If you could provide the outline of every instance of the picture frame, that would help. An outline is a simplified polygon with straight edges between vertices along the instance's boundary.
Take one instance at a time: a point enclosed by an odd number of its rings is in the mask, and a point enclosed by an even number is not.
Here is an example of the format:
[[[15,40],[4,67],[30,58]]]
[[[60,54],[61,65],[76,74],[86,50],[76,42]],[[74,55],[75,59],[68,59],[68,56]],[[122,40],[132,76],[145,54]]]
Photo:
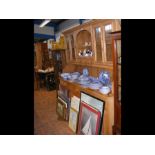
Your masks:
[[[65,105],[61,102],[58,101],[57,104],[57,109],[56,107],[57,110],[56,111],[58,115],[62,118],[64,118],[64,107]]]
[[[100,127],[101,115],[100,111],[90,106],[82,101],[81,100],[80,110],[79,117],[78,130],[78,134],[83,135],[98,135],[100,131]]]
[[[105,105],[105,101],[93,96],[82,91],[81,90],[80,96],[80,100],[92,107],[98,110],[99,112],[100,110],[101,115],[100,128],[99,126],[100,130],[99,128],[99,134],[103,133],[104,129],[103,131],[104,128],[103,123],[104,113]]]
[[[69,122],[69,127],[75,134],[77,130],[78,114],[78,111],[74,110],[76,109],[70,108]]]

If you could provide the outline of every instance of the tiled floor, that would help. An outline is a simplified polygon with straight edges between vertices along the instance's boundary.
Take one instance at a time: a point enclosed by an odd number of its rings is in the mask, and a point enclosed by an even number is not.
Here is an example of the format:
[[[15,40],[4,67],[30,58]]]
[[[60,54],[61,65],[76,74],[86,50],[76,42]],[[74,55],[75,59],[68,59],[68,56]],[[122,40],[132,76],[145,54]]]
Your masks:
[[[34,93],[34,134],[41,135],[69,135],[74,134],[68,126],[68,122],[60,120],[58,120],[58,117],[56,113],[56,91],[48,91],[43,89],[41,90],[35,90]]]

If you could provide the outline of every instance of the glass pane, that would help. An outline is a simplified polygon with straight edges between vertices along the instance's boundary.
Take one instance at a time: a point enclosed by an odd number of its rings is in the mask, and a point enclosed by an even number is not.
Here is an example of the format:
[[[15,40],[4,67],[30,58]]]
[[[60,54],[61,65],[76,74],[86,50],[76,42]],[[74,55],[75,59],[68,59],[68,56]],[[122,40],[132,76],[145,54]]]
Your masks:
[[[120,102],[121,104],[121,40],[116,40],[116,45],[117,53],[118,61],[117,59],[118,63],[118,99]]]
[[[112,40],[110,32],[112,31],[112,25],[110,24],[104,26],[105,33],[105,37],[106,51],[106,57],[107,61],[112,61]]]
[[[69,44],[69,40],[67,38],[67,56],[70,61],[70,53]]]
[[[118,86],[118,101],[122,102],[121,101],[121,86]]]
[[[97,61],[102,61],[102,54],[101,41],[101,28],[99,27],[98,26],[95,30],[96,44],[96,51]]]
[[[118,59],[118,63],[121,63],[121,40],[117,40],[116,43],[117,53]]]
[[[121,65],[118,65],[118,85],[121,85]]]
[[[75,59],[75,55],[74,44],[74,39],[72,34],[71,37],[71,41],[72,53],[72,59]]]

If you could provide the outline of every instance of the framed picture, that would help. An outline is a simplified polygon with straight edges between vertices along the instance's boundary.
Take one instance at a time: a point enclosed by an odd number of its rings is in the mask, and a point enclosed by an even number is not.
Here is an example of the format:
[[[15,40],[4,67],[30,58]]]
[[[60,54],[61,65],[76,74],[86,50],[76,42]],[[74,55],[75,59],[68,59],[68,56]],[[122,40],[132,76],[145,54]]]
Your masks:
[[[61,117],[63,118],[64,116],[64,107],[65,105],[61,102],[58,101],[57,104],[57,114]]]
[[[99,124],[100,128],[99,126],[100,130],[99,128],[99,134],[101,134],[101,131],[103,135],[103,127],[104,129],[103,123],[104,111],[105,105],[105,101],[102,100],[90,95],[86,93],[81,91],[81,101],[82,101],[92,107],[98,110],[99,112],[100,110],[101,116],[100,126]]]
[[[79,111],[80,100],[81,99],[75,96],[74,95],[71,99],[71,108],[76,109],[74,110]]]
[[[76,133],[77,129],[78,115],[78,111],[77,111],[72,108],[70,108],[69,122],[69,126],[72,130],[72,131]]]
[[[81,102],[80,108],[79,125],[78,123],[79,128],[78,130],[78,134],[83,135],[97,135],[99,134],[99,130],[100,126],[101,115],[100,111],[99,111],[96,109],[83,102]]]

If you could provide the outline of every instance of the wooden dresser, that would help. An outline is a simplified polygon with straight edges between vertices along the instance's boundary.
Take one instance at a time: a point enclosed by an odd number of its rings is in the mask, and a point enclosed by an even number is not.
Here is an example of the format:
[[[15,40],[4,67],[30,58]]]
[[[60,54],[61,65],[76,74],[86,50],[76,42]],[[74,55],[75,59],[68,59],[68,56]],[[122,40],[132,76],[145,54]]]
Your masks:
[[[98,77],[100,72],[104,70],[104,71],[109,71],[111,79],[113,89],[114,88],[113,71],[113,57],[112,46],[113,48],[111,32],[113,32],[121,30],[120,24],[119,20],[111,19],[100,19],[96,20],[92,20],[89,22],[80,25],[71,29],[64,31],[63,33],[65,37],[65,42],[66,46],[65,55],[66,61],[65,59],[66,64],[63,68],[63,72],[80,72],[82,75],[82,69],[87,68],[89,72],[89,75],[97,78]],[[72,96],[76,96],[80,98],[80,91],[82,91],[95,97],[105,101],[105,108],[103,120],[103,127],[102,134],[106,134],[109,135],[113,134],[113,128],[112,128],[114,124],[114,92],[112,88],[112,93],[109,95],[105,95],[100,93],[99,91],[93,90],[89,88],[85,88],[80,85],[76,83],[72,83],[68,81],[66,81],[60,78],[60,85],[64,87],[70,91],[69,95],[71,99]],[[92,51],[92,56],[86,57],[80,55],[81,50],[82,51]]]

